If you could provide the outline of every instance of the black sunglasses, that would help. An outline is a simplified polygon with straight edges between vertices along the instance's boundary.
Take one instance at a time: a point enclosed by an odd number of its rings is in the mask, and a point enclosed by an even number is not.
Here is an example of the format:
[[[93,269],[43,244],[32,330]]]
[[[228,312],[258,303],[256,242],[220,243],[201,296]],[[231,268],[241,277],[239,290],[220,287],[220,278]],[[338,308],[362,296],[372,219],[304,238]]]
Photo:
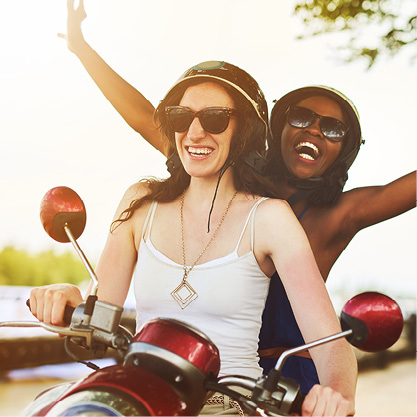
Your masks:
[[[294,107],[290,106],[287,110],[287,120],[290,125],[297,128],[305,128],[313,124],[316,119],[320,118],[320,124],[319,122],[321,132],[326,138],[334,142],[341,142],[347,133],[348,127],[344,123],[337,119],[332,117],[322,116],[307,108],[298,106]]]
[[[225,107],[208,107],[196,112],[187,107],[177,106],[166,106],[165,111],[169,125],[174,132],[184,132],[188,130],[195,117],[198,117],[203,128],[207,133],[218,134],[224,132],[227,128],[229,124],[230,116],[239,114],[236,110]]]

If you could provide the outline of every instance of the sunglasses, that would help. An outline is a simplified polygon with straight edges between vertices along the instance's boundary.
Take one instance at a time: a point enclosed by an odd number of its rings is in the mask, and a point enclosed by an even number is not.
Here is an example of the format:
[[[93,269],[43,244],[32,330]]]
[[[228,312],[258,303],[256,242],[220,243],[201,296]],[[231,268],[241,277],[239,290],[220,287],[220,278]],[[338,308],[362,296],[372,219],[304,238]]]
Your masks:
[[[290,125],[297,128],[305,128],[313,124],[316,119],[320,118],[320,124],[319,122],[321,132],[326,138],[334,142],[341,142],[347,133],[348,127],[344,123],[337,119],[332,117],[322,116],[307,108],[303,107],[294,107],[290,106],[287,110],[287,120]]]
[[[184,132],[188,130],[195,117],[198,117],[202,127],[207,133],[218,134],[223,132],[228,128],[230,117],[239,113],[236,110],[225,107],[208,107],[196,112],[187,107],[177,106],[166,106],[165,111],[169,125],[174,132]]]

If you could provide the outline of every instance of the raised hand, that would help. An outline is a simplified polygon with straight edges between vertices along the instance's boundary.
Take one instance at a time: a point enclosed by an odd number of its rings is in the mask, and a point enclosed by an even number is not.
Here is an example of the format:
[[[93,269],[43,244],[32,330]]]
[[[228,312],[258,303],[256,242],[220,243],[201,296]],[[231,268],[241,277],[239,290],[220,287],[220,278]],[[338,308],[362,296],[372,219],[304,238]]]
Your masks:
[[[81,28],[81,23],[87,16],[84,8],[84,4],[83,0],[79,0],[78,7],[75,8],[74,4],[74,0],[67,0],[67,33],[63,34],[59,33],[58,36],[66,40],[68,49],[72,52],[76,53],[79,46],[85,43],[84,37]]]

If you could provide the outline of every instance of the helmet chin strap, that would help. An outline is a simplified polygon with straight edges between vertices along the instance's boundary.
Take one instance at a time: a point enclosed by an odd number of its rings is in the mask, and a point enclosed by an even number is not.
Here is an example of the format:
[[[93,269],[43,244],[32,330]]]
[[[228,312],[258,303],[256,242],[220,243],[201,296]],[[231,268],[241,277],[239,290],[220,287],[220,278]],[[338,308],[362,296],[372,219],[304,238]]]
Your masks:
[[[221,168],[219,176],[217,182],[214,195],[212,201],[211,206],[208,217],[208,229],[207,233],[211,232],[210,231],[210,221],[212,212],[214,207],[214,203],[216,198],[220,182],[221,179],[228,167],[231,167],[229,166],[233,165],[233,161],[226,161],[222,168]]]
[[[167,169],[170,174],[171,174],[182,165],[181,161],[177,152],[175,150],[169,157],[166,162]]]
[[[287,201],[290,205],[292,207],[298,202],[306,198],[307,198],[320,188],[325,188],[333,185],[339,183],[342,190],[348,177],[343,178],[339,176],[331,175],[330,176],[318,177],[313,177],[306,179],[301,179],[291,175],[287,182],[292,186],[296,187],[297,190]]]
[[[292,208],[298,202],[304,199],[309,197],[312,193],[322,185],[325,179],[322,177],[313,177],[306,179],[301,179],[294,176],[291,176],[288,181],[289,184],[297,188],[297,191],[286,200]]]

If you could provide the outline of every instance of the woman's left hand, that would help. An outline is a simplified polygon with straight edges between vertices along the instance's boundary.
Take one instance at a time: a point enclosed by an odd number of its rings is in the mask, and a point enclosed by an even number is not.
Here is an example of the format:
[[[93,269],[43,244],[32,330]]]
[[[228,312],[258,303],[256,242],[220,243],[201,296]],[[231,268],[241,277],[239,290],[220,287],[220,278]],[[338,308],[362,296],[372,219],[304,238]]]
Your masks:
[[[58,36],[64,39],[66,39],[68,48],[73,53],[77,54],[78,49],[85,43],[81,28],[81,23],[87,16],[84,8],[84,4],[83,0],[79,0],[77,8],[75,7],[74,0],[67,0],[67,10],[68,14],[67,19],[67,34],[63,34],[59,33]]]
[[[338,392],[329,387],[327,387],[320,385],[314,385],[307,395],[302,405],[302,416],[353,416],[355,412],[355,409],[353,401],[347,399]]]

